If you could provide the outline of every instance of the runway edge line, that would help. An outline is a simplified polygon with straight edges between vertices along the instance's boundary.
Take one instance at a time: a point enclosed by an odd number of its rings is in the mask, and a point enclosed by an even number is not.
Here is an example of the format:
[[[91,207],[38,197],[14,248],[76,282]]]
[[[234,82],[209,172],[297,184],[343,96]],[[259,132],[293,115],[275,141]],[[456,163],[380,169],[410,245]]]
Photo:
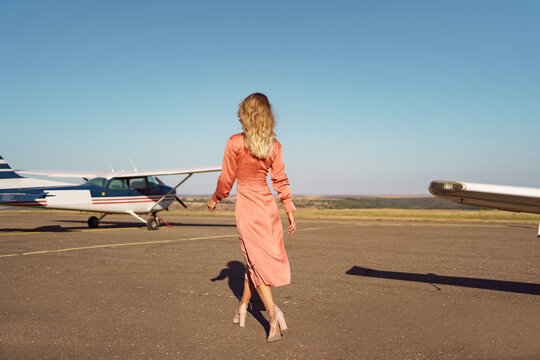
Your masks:
[[[136,242],[126,243],[106,244],[78,247],[60,249],[44,250],[0,255],[0,258],[11,257],[34,255],[53,253],[94,249],[103,248],[110,248],[128,246],[159,244],[179,242],[187,241],[206,240],[218,239],[222,238],[237,237],[237,233],[233,234],[221,235],[202,237],[196,237],[180,239],[158,240],[154,241]],[[337,225],[335,226],[316,227],[303,229],[298,229],[297,232],[318,230],[338,227],[357,226],[355,225]]]

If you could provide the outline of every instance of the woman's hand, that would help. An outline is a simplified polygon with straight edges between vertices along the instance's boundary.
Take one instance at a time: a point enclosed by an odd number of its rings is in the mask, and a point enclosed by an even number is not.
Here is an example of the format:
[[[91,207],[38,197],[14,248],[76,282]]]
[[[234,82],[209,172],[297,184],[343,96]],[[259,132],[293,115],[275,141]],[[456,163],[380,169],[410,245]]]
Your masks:
[[[296,230],[296,223],[294,215],[294,212],[290,211],[292,212],[287,213],[288,217],[289,225],[287,232],[289,234],[294,234]]]
[[[209,199],[207,203],[207,208],[208,206],[209,211],[214,212],[216,207],[216,203],[217,204],[212,198],[210,199]]]

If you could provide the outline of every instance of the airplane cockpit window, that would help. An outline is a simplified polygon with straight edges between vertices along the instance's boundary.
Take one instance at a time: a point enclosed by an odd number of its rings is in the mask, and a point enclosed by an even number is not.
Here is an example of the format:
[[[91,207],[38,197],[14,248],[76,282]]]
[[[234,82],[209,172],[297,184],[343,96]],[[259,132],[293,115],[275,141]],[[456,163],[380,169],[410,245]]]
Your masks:
[[[126,183],[126,179],[118,179],[112,178],[114,179],[111,179],[108,185],[108,188],[111,190],[127,190],[128,188]]]
[[[130,190],[143,190],[147,188],[146,178],[144,177],[140,178],[130,178],[129,181],[129,186]]]
[[[99,178],[95,178],[88,180],[86,184],[91,185],[99,186],[100,187],[104,187],[106,183],[106,179],[105,178],[97,177]]]

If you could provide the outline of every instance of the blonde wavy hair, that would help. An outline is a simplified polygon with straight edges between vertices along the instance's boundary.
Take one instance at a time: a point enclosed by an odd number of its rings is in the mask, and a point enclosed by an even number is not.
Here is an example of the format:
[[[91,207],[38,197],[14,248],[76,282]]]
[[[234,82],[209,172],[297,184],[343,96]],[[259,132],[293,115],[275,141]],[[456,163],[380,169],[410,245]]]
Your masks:
[[[273,142],[276,135],[274,132],[275,121],[271,105],[267,97],[261,93],[254,93],[246,97],[240,105],[238,111],[238,115],[244,131],[245,143],[246,148],[250,150],[252,155],[259,159],[263,160],[272,154]]]

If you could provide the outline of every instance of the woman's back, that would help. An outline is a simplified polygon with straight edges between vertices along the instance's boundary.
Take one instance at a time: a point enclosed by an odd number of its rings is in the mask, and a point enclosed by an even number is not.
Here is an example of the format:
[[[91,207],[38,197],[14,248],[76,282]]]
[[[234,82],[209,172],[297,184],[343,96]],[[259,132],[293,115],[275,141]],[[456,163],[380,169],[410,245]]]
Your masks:
[[[282,157],[282,147],[278,140],[274,139],[271,155],[264,159],[259,159],[251,155],[250,150],[245,147],[245,139],[241,132],[230,137],[227,142],[223,162],[222,171],[216,192],[218,199],[227,197],[236,178],[237,180],[237,191],[241,194],[246,194],[250,192],[260,192],[260,195],[272,195],[267,185],[267,176],[269,170],[273,186],[288,213],[295,210],[293,203],[288,179],[284,171],[284,167]]]
[[[267,182],[266,181],[268,172],[272,164],[275,151],[273,151],[273,154],[265,159],[259,159],[251,155],[250,150],[246,148],[244,138],[242,134],[237,134],[232,136],[238,157],[237,160],[237,178],[238,184],[251,186],[264,185],[266,186]],[[277,140],[273,141],[277,143]]]

